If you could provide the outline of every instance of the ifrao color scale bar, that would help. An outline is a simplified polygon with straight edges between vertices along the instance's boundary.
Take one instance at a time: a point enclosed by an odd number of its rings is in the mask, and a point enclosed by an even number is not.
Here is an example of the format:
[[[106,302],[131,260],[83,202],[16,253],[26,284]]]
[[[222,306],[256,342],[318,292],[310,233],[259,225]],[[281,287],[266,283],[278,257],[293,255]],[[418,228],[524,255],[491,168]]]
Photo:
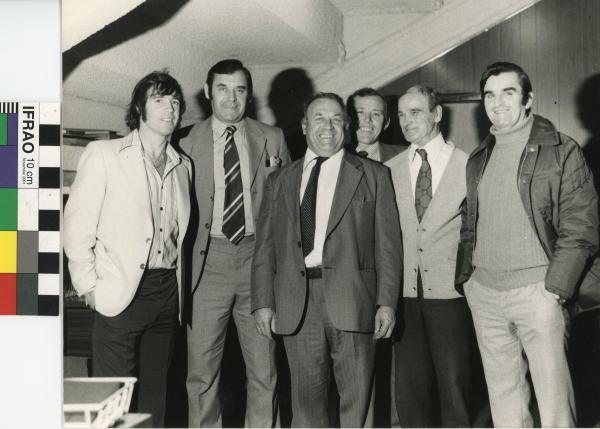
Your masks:
[[[58,103],[0,103],[0,315],[38,315],[53,316],[59,314],[60,278],[60,210],[61,204],[60,181],[60,112]]]

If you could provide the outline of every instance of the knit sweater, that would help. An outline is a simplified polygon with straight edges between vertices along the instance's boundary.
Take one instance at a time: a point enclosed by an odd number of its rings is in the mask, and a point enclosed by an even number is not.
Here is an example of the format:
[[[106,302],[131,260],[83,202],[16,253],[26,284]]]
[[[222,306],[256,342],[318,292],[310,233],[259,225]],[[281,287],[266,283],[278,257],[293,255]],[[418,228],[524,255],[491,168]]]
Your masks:
[[[509,129],[500,131],[492,127],[490,131],[496,138],[496,143],[478,188],[478,207],[477,242],[474,250],[473,261],[475,267],[473,278],[480,283],[498,290],[506,290],[521,287],[544,280],[549,262],[526,214],[519,192],[517,179],[520,160],[530,134],[534,116],[530,115]]]

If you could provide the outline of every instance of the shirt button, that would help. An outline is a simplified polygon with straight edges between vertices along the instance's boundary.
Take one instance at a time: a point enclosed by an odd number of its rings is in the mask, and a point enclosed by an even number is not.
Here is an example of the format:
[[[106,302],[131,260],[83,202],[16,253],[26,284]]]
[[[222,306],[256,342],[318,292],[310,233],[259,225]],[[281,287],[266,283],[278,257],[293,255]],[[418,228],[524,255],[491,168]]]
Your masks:
[[[300,249],[302,245],[300,241],[298,241],[297,244]]]
[[[144,270],[145,268],[145,264],[140,264],[140,269]]]
[[[423,270],[424,272],[428,272],[428,270],[426,269]]]
[[[305,272],[302,270],[301,269],[300,274],[303,278],[305,276]]]
[[[417,272],[417,270],[418,269],[414,268],[414,272]]]
[[[421,248],[418,249],[419,252],[423,252],[423,249]]]
[[[163,230],[163,228],[160,228],[159,231],[162,232]]]
[[[160,210],[163,211],[163,207],[160,207]]]
[[[158,254],[161,254],[162,253],[161,250],[158,250]]]
[[[214,195],[213,197],[211,194],[210,199],[211,202],[214,201]]]
[[[202,250],[198,253],[201,253],[199,254],[203,256],[207,253],[206,252],[205,250]]]
[[[210,228],[210,224],[208,223],[206,223],[205,226],[206,229],[209,229]]]

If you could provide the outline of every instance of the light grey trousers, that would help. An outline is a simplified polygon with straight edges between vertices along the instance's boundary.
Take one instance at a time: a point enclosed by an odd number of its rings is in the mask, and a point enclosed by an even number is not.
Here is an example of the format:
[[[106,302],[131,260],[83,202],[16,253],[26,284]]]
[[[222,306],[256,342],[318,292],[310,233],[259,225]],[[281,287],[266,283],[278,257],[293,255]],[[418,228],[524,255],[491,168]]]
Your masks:
[[[188,371],[187,384],[190,427],[222,427],[221,412],[218,391],[225,340],[229,320],[233,315],[246,368],[247,392],[245,427],[272,427],[278,424],[278,408],[276,387],[277,377],[275,358],[275,342],[258,334],[253,317],[250,312],[250,280],[251,264],[254,248],[254,239],[244,238],[236,247],[226,239],[211,239],[204,271],[199,285],[193,296],[192,328],[188,328]]]
[[[533,427],[533,420],[529,410],[530,390],[526,375],[529,368],[539,409],[542,427],[575,427],[575,406],[573,388],[567,360],[568,326],[569,317],[563,306],[559,304],[555,296],[546,290],[543,282],[505,291],[499,291],[481,284],[472,279],[465,284],[464,290],[472,314],[487,383],[494,427]]]

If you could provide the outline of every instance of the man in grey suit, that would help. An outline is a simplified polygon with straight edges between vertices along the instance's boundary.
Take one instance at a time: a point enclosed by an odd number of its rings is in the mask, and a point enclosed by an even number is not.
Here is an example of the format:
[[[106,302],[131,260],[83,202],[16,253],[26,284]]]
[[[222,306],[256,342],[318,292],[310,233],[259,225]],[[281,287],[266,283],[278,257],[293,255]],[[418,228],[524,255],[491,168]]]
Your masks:
[[[411,146],[385,164],[391,169],[401,225],[404,257],[404,271],[402,316],[399,320],[398,340],[395,344],[395,400],[401,427],[472,427],[468,404],[471,388],[471,358],[474,340],[470,314],[466,301],[454,288],[454,277],[461,222],[460,207],[466,195],[465,168],[468,156],[451,142],[445,141],[438,127],[443,113],[435,92],[432,88],[417,85],[407,90],[398,100],[398,112],[401,129]]]
[[[405,147],[398,145],[383,144],[379,140],[381,133],[387,129],[390,123],[389,109],[385,100],[379,92],[371,88],[361,88],[348,97],[347,104],[347,110],[351,120],[351,130],[356,140],[352,145],[354,151],[360,156],[368,158],[378,162],[384,163],[402,151]]]
[[[273,333],[282,334],[290,366],[293,415],[292,426],[329,427],[327,394],[330,381],[330,364],[333,360],[333,373],[340,395],[340,422],[343,427],[359,427],[371,424],[367,419],[373,381],[375,340],[390,337],[394,326],[402,266],[400,229],[389,170],[378,164],[347,153],[343,148],[345,131],[348,123],[342,100],[335,93],[318,93],[306,103],[302,125],[308,147],[305,156],[267,178],[264,199],[258,221],[256,247],[252,273],[252,307],[258,331],[269,339]]]
[[[237,60],[222,60],[209,69],[204,91],[212,106],[213,114],[209,119],[194,126],[188,135],[180,141],[180,146],[192,159],[194,166],[194,196],[192,206],[195,229],[187,235],[193,243],[193,256],[191,260],[192,309],[191,324],[188,329],[188,377],[189,423],[191,427],[222,427],[218,390],[225,338],[230,316],[234,318],[246,367],[247,388],[246,416],[245,425],[251,427],[272,427],[277,421],[275,342],[257,334],[250,310],[250,275],[254,244],[255,225],[261,202],[264,182],[268,174],[290,161],[282,130],[245,117],[246,108],[252,94],[252,82],[250,72]]]

